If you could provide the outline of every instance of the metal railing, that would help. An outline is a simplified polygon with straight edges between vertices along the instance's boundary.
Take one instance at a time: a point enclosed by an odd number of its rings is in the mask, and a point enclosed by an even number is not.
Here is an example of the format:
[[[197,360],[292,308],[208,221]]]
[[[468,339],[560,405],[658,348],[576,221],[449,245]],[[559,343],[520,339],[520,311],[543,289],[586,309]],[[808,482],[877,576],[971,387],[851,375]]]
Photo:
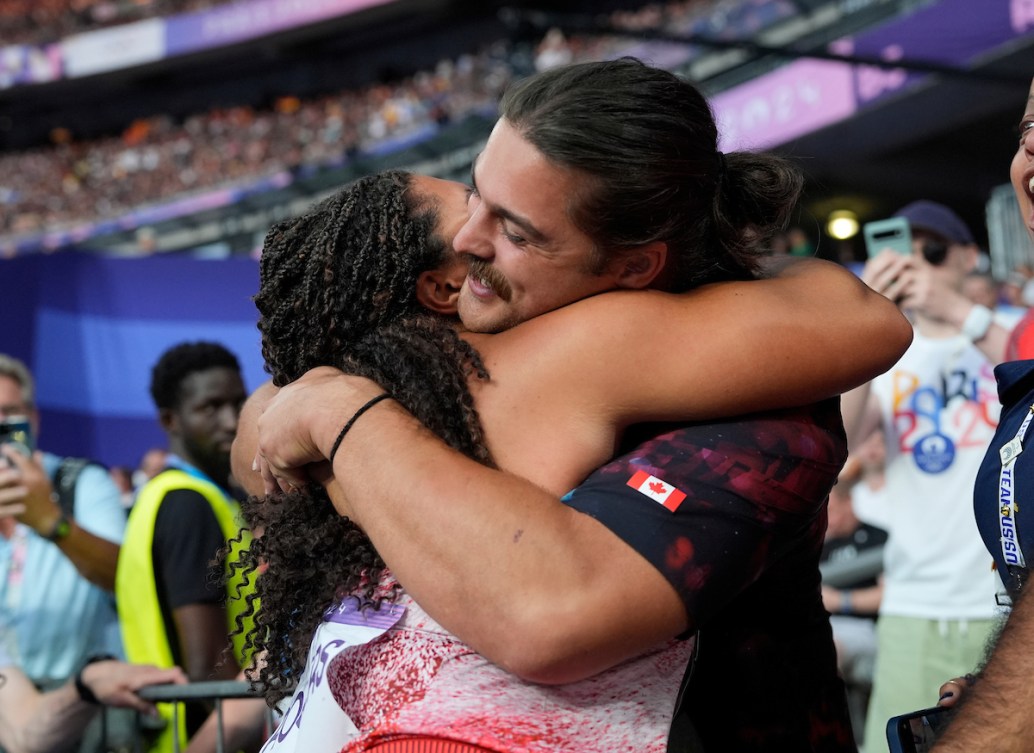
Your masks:
[[[261,697],[253,692],[246,681],[205,681],[178,685],[174,684],[152,685],[140,689],[137,693],[141,698],[153,703],[173,703],[171,723],[174,729],[178,728],[180,715],[184,711],[179,704],[183,702],[211,702],[214,707],[217,728],[216,745],[216,753],[226,753],[223,701],[231,699],[257,699]],[[143,753],[145,725],[143,715],[137,713],[137,733],[133,742],[133,753]],[[266,736],[271,733],[275,726],[273,711],[266,707],[264,718]],[[173,735],[173,753],[180,753],[181,748],[178,735]],[[107,740],[107,731],[102,723],[102,734]]]

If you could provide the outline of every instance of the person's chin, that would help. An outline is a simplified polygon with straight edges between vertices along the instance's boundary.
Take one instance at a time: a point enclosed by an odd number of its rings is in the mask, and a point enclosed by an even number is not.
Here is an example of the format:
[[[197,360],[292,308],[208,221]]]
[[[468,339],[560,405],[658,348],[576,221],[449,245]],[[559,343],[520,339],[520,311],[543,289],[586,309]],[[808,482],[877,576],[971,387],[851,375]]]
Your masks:
[[[490,318],[491,302],[498,302],[498,298],[491,301],[473,293],[466,284],[461,291],[457,301],[457,312],[463,326],[468,330],[474,332],[485,332],[484,325]]]

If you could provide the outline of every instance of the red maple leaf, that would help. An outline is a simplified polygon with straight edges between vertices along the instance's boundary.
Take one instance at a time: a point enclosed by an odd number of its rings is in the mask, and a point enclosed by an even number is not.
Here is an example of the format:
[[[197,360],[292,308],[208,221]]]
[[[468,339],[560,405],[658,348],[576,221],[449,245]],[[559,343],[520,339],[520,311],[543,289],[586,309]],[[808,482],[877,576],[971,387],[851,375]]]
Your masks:
[[[650,491],[654,494],[659,495],[663,494],[667,492],[667,488],[665,484],[658,482],[654,481],[649,483],[649,487]]]

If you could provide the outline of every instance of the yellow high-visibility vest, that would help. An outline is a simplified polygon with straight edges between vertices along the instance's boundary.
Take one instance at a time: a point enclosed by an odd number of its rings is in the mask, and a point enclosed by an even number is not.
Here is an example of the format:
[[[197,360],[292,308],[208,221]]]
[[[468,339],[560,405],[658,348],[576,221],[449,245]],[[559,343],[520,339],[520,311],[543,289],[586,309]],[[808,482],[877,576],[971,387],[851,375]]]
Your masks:
[[[226,559],[227,587],[226,611],[229,635],[233,633],[255,589],[254,574],[231,569],[251,540],[249,532],[241,526],[239,504],[213,483],[178,469],[169,469],[159,474],[141,488],[129,516],[117,566],[115,591],[122,638],[128,661],[166,668],[174,666],[173,654],[162,616],[154,573],[153,542],[156,519],[161,504],[170,491],[185,489],[196,491],[208,501],[231,551]],[[182,704],[157,704],[159,712],[167,723],[148,748],[149,753],[170,753],[174,750],[173,709],[178,705],[178,735],[181,749],[187,745],[185,711]],[[244,622],[245,633],[234,634],[232,638],[234,654],[241,668],[251,658],[243,653],[244,635],[254,627],[250,617]]]

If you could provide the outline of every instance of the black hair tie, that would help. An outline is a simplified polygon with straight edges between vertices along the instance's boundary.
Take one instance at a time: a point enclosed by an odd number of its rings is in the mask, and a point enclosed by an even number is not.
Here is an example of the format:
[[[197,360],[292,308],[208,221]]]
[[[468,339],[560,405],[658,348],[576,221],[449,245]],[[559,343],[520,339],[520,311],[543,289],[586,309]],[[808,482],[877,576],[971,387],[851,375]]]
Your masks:
[[[335,441],[329,454],[328,461],[331,465],[343,439],[354,424],[362,415],[379,402],[392,397],[390,393],[386,392],[371,399],[358,409],[346,423],[340,432]]]
[[[727,173],[727,162],[725,154],[719,150],[715,154],[715,182],[716,186],[721,186]]]

